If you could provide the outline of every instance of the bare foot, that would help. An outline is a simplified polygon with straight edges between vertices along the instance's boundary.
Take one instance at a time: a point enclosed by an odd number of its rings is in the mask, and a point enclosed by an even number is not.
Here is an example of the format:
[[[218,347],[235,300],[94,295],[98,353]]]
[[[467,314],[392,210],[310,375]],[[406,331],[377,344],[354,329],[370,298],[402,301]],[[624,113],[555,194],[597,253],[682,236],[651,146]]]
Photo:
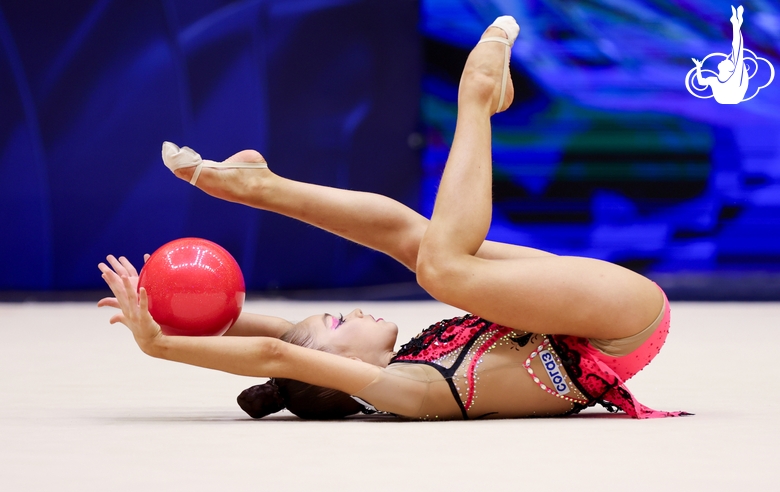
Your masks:
[[[506,53],[507,46],[499,42],[486,42],[477,44],[469,55],[461,80],[461,87],[472,85],[478,94],[489,95],[484,92],[489,89],[490,105],[490,115],[505,110],[513,103],[514,91],[511,77],[507,72],[507,80],[503,104],[498,108],[501,92],[502,82],[505,70],[508,72],[509,68],[507,64]],[[501,28],[491,26],[483,33],[482,38],[497,37],[508,39],[508,33]]]

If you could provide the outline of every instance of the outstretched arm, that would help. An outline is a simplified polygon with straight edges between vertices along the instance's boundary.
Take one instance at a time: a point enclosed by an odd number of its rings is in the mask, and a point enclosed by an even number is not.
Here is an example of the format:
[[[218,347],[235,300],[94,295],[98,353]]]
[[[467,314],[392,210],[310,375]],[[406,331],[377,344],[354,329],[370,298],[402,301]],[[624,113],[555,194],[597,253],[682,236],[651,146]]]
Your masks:
[[[148,299],[145,289],[141,288],[139,294],[128,275],[120,275],[101,263],[104,278],[114,294],[121,311],[111,318],[111,323],[122,323],[130,329],[136,342],[143,352],[154,357],[250,377],[285,377],[354,394],[360,391],[378,376],[380,368],[361,361],[300,347],[269,337],[189,337],[164,335],[148,311]]]
[[[293,323],[281,318],[250,313],[242,312],[235,324],[222,336],[259,336],[279,338],[287,331],[293,327]],[[139,275],[136,269],[128,259],[123,256],[117,258],[112,255],[107,255],[107,261],[110,266],[102,263],[98,266],[104,274],[112,269],[118,275],[127,277],[132,287],[137,290]],[[98,307],[112,307],[121,309],[120,303],[116,297],[105,297],[98,302]],[[150,255],[146,254],[143,261],[147,261]]]

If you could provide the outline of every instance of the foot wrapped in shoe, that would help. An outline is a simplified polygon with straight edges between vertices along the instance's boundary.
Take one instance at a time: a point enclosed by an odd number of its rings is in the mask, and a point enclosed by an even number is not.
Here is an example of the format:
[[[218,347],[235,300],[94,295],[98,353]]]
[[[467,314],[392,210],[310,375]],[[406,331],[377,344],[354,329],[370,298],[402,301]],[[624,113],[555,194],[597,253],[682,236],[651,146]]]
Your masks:
[[[268,168],[267,163],[263,162],[218,162],[202,159],[200,155],[189,147],[180,147],[170,142],[164,142],[162,148],[162,159],[165,164],[172,172],[184,168],[195,167],[195,171],[190,180],[190,184],[195,185],[201,172],[204,167],[219,169],[231,169],[244,168],[259,169]]]
[[[505,45],[505,63],[502,76],[500,95],[496,112],[501,112],[505,110],[504,105],[509,74],[509,64],[511,56],[511,49],[519,33],[520,27],[512,16],[500,16],[488,28],[494,27],[501,29],[507,34],[507,38],[492,36],[481,38],[478,44],[489,42],[498,42]]]

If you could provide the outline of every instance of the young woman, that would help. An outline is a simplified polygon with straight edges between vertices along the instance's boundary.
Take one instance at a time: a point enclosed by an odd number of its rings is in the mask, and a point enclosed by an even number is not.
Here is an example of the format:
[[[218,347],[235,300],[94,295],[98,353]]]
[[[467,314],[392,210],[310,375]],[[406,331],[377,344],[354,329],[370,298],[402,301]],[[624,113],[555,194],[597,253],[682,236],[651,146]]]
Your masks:
[[[296,218],[387,254],[416,272],[418,281],[434,298],[474,314],[436,323],[394,353],[397,325],[355,310],[343,318],[319,313],[295,325],[282,319],[244,313],[224,337],[166,337],[149,314],[146,290],[136,293],[137,271],[126,259],[110,257],[98,267],[116,297],[101,300],[98,304],[122,309],[110,321],[126,324],[141,349],[151,356],[243,375],[272,378],[268,383],[248,389],[238,398],[243,409],[256,418],[286,407],[303,418],[335,418],[370,408],[409,418],[457,419],[568,415],[598,403],[638,418],[678,415],[682,412],[656,412],[638,403],[623,384],[651,361],[663,345],[669,327],[669,305],[661,289],[648,279],[616,265],[588,258],[562,257],[535,249],[485,241],[491,219],[491,115],[507,108],[513,99],[513,87],[508,81],[509,52],[520,29],[511,17],[502,17],[489,27],[468,58],[459,87],[457,127],[431,220],[386,197],[289,181],[272,173],[259,153],[244,150],[224,162],[203,161],[193,150],[164,144],[163,161],[177,174],[213,196]]]

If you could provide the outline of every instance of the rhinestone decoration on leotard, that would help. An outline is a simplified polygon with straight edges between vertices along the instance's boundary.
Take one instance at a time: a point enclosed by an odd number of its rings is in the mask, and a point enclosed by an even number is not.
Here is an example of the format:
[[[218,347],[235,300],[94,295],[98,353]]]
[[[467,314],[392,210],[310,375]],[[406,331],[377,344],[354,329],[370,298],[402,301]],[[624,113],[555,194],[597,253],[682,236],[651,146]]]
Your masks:
[[[502,326],[472,315],[443,321],[431,326],[401,348],[391,362],[425,363],[434,366],[445,377],[461,409],[463,418],[469,418],[464,403],[469,401],[468,375],[453,364],[464,361],[469,354],[471,362],[480,348],[485,346],[485,352],[478,357],[477,363],[494,346],[508,340],[520,347],[524,346],[530,339],[527,333],[519,336],[499,339],[486,345],[491,335]],[[618,374],[601,359],[601,355],[595,354],[587,339],[563,335],[548,335],[539,349],[534,352],[534,357],[528,357],[526,370],[530,369],[531,362],[547,344],[560,369],[565,370],[566,376],[575,395],[582,398],[573,398],[555,393],[544,384],[544,390],[571,403],[575,412],[598,403],[610,408],[616,406],[634,418],[648,418],[689,415],[685,412],[659,412],[644,406],[633,397]],[[478,379],[475,375],[471,382],[472,390],[471,407],[476,400],[476,383]],[[669,319],[663,322],[657,333],[665,337]],[[531,371],[529,376],[542,388],[541,380]],[[425,419],[438,419],[438,415],[426,415]],[[434,361],[440,361],[449,367],[441,366]],[[470,353],[461,354],[467,346]],[[479,341],[475,339],[484,335]]]
[[[463,347],[474,335],[482,329],[489,326],[499,326],[484,319],[471,315],[441,321],[431,326],[402,346],[391,362],[401,362],[407,360],[424,360],[430,362]]]
[[[456,387],[460,399],[467,411],[471,409],[477,398],[477,383],[479,379],[477,369],[487,354],[502,341],[508,341],[508,335],[515,333],[509,328],[495,325],[477,337],[463,360],[469,360],[464,376],[453,375],[452,380]],[[448,367],[460,356],[460,351],[450,353],[432,362]]]
[[[588,400],[584,398],[580,399],[572,398],[561,394],[544,384],[531,367],[532,360],[537,357],[537,355],[545,349],[550,351],[559,368],[563,368],[560,358],[557,355],[550,344],[549,339],[545,336],[542,343],[533,351],[529,355],[524,364],[524,366],[532,380],[543,390],[549,394],[567,401],[571,403],[576,403],[582,405],[588,404]],[[570,381],[569,387],[579,393],[575,386]],[[562,374],[565,379],[569,379],[564,372]]]
[[[489,353],[495,344],[509,335],[519,336],[511,328],[505,327],[472,315],[441,321],[431,326],[402,347],[391,362],[424,361],[432,363],[443,368],[452,368],[457,361],[468,361],[468,365],[462,374],[452,374],[450,379],[465,410],[469,410],[476,399],[477,369],[485,354]],[[468,353],[462,353],[465,346],[469,346]]]

